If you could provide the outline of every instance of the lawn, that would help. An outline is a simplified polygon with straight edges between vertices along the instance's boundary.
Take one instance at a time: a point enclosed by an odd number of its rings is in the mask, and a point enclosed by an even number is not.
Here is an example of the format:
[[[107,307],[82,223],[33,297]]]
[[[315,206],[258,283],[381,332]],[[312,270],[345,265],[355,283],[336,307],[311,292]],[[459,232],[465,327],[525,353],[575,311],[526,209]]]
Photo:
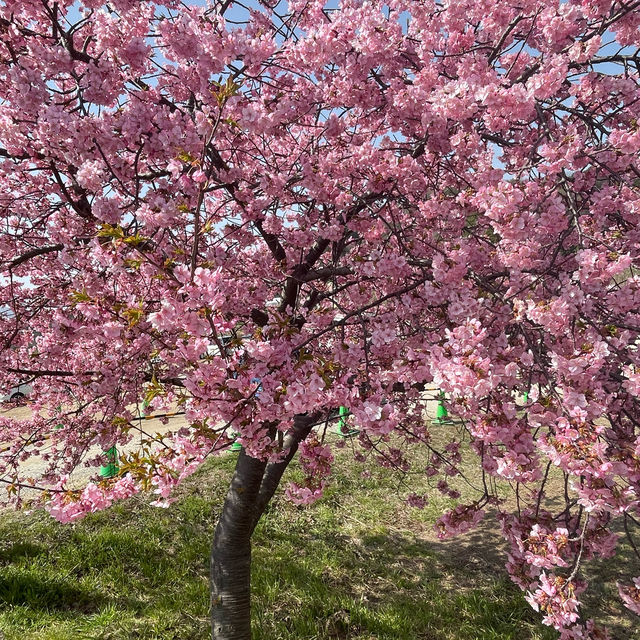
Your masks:
[[[343,451],[334,482],[326,496],[312,507],[299,508],[278,497],[254,534],[253,613],[256,640],[499,640],[539,640],[555,638],[556,634],[542,624],[503,570],[504,558],[494,531],[485,528],[458,541],[443,543],[433,538],[432,525],[445,500],[436,498],[424,511],[406,510],[396,475],[383,469],[374,470],[372,477],[362,478],[363,467]],[[30,514],[3,512],[0,527],[0,630],[7,640],[146,639],[208,639],[208,552],[214,524],[234,462],[232,455],[206,463],[181,489],[178,500],[166,510],[148,506],[149,496],[137,497],[72,525],[60,525],[42,512]],[[621,619],[620,638],[635,637],[625,619]]]

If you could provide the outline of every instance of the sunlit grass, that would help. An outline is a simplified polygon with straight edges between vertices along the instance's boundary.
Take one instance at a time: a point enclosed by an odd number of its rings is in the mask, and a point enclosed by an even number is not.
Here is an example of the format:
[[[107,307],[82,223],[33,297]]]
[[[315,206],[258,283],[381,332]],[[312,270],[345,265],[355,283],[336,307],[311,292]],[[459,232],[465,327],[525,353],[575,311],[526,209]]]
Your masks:
[[[338,473],[326,497],[312,507],[300,508],[277,498],[256,531],[254,544],[253,603],[255,640],[473,640],[543,640],[557,637],[541,622],[506,576],[492,539],[481,534],[476,548],[473,537],[462,544],[440,544],[431,534],[432,523],[443,505],[437,500],[424,511],[406,510],[399,495],[397,477],[383,469],[363,480],[360,464],[337,465]],[[231,456],[207,464],[184,486],[178,500],[166,510],[148,506],[145,498],[135,498],[72,525],[59,525],[44,513],[22,514],[4,513],[0,531],[0,630],[8,640],[153,639],[208,639],[208,560],[210,539],[235,458]]]

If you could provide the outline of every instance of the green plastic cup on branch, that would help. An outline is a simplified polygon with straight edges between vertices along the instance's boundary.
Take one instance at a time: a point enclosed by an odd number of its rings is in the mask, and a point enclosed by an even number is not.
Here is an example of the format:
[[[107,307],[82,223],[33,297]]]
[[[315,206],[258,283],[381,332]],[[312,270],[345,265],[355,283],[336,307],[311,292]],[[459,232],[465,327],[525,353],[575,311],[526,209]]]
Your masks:
[[[438,396],[438,404],[436,410],[436,417],[432,421],[433,424],[452,424],[453,422],[449,417],[448,412],[444,403],[445,395],[441,390]]]
[[[104,478],[109,478],[113,477],[117,475],[119,471],[118,456],[117,448],[114,445],[103,453],[107,459],[107,464],[100,467],[99,471],[99,475]]]

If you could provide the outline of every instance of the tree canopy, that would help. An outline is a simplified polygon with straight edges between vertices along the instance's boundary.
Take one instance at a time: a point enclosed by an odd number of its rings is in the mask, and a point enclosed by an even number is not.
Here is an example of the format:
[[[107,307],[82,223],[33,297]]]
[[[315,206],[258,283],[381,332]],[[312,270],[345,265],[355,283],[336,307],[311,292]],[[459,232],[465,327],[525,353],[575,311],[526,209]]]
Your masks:
[[[446,478],[458,475],[462,449],[471,447],[484,488],[475,501],[441,515],[440,536],[468,530],[491,508],[511,545],[508,572],[565,640],[601,637],[593,622],[579,622],[580,564],[590,557],[614,555],[620,527],[632,538],[640,522],[640,279],[639,275],[640,165],[639,82],[640,2],[612,0],[384,0],[212,2],[205,6],[174,1],[10,0],[0,7],[0,337],[0,379],[6,387],[27,380],[35,387],[32,419],[0,419],[0,476],[9,500],[20,502],[24,487],[38,486],[52,516],[67,522],[146,488],[156,490],[159,503],[206,458],[228,450],[234,431],[245,449],[240,461],[261,460],[267,472],[255,493],[258,518],[297,447],[307,481],[287,487],[288,497],[304,505],[319,497],[330,475],[333,454],[323,434],[337,407],[347,407],[360,431],[358,452],[407,473],[413,447],[431,450],[431,462],[419,471],[433,477],[434,490],[455,495]],[[147,439],[146,454],[124,459],[119,476],[75,491],[67,485],[69,473],[84,463],[101,464],[89,447],[123,445],[139,433],[138,412],[169,411],[177,406],[190,427]],[[441,443],[425,417],[426,385],[442,389],[448,409],[463,422]],[[640,579],[631,575],[618,588],[627,607],[640,614]],[[499,499],[494,480],[509,481],[517,492],[517,509]],[[43,476],[33,479],[24,463],[32,455],[46,460]],[[429,496],[409,495],[409,502],[419,507]],[[548,489],[559,474],[564,490]]]

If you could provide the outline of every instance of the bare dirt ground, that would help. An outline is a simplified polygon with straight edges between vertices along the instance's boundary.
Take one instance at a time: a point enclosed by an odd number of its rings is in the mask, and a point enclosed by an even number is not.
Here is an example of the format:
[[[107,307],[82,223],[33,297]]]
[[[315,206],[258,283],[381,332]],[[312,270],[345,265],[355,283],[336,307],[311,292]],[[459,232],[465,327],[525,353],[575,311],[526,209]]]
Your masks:
[[[152,418],[148,417],[139,421],[140,428],[146,433],[154,436],[157,434],[164,435],[187,425],[183,415],[177,415],[168,417],[168,423],[164,424],[160,418]],[[97,472],[96,466],[78,466],[69,479],[68,486],[74,488],[84,487]],[[20,468],[23,473],[36,480],[44,473],[47,463],[39,456],[34,456],[21,463]],[[19,420],[25,420],[31,417],[31,409],[28,403],[20,406],[5,403],[0,406],[0,417],[9,417]],[[118,454],[129,454],[142,451],[142,441],[145,437],[141,432],[139,437],[135,437],[128,445],[118,446]],[[101,449],[98,445],[90,448],[85,457],[89,459],[96,457],[101,453]],[[24,498],[32,497],[33,491],[28,490],[22,494]],[[0,443],[0,452],[4,447],[6,443]],[[46,444],[41,453],[45,453],[47,449]],[[158,448],[161,444],[156,444],[152,449]]]
[[[146,417],[137,423],[141,430],[140,437],[135,437],[128,445],[118,447],[119,454],[130,454],[142,451],[142,441],[145,437],[142,432],[153,435],[159,434],[164,435],[188,425],[182,414],[175,416],[169,416],[167,425],[163,423],[160,418]],[[0,404],[0,417],[9,417],[19,420],[25,420],[31,417],[31,410],[28,402],[20,406],[10,403]],[[96,468],[79,466],[73,473],[69,480],[69,487],[80,488],[86,485],[90,478],[96,474]],[[42,475],[47,464],[40,456],[34,456],[22,463],[21,470],[36,479]],[[435,417],[438,403],[437,395],[439,391],[435,388],[425,390],[426,406],[426,415],[427,419]],[[88,452],[86,458],[90,459],[102,453],[100,447],[96,446],[91,448]],[[5,444],[0,442],[0,453]],[[156,444],[154,448],[158,448],[161,444]]]

